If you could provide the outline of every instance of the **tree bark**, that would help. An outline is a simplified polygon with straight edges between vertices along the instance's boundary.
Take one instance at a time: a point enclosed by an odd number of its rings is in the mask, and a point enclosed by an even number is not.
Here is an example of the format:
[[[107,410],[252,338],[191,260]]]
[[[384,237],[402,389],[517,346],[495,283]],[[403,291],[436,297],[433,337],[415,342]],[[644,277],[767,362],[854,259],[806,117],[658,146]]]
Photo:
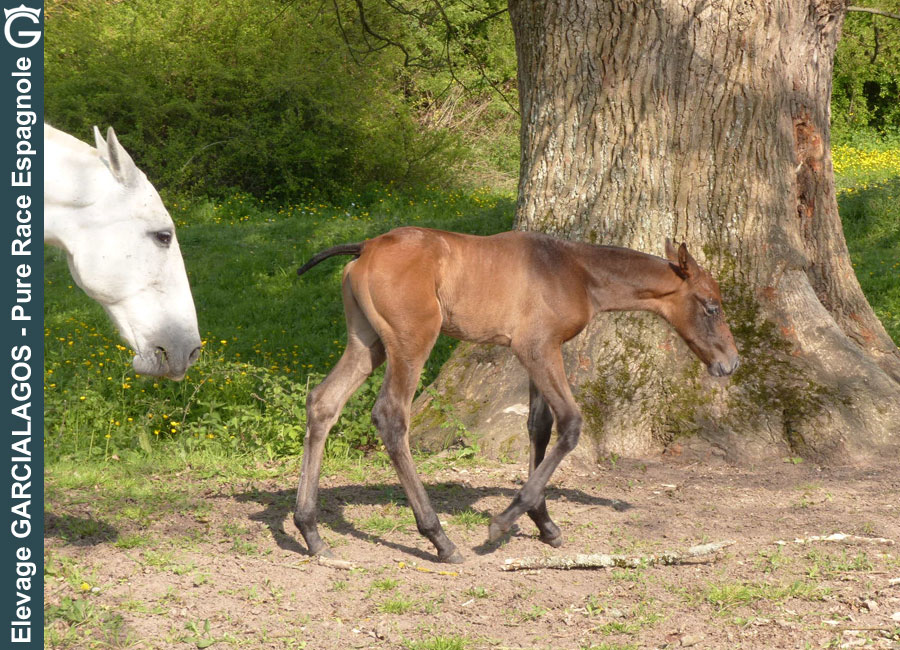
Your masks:
[[[521,164],[516,227],[596,243],[619,245],[662,255],[664,237],[686,241],[697,259],[719,279],[743,366],[731,380],[710,379],[675,333],[659,318],[645,314],[602,314],[567,347],[567,366],[586,420],[583,445],[596,454],[640,455],[664,450],[678,440],[698,436],[733,461],[793,455],[825,459],[856,459],[900,443],[900,353],[867,303],[853,272],[837,209],[829,136],[832,63],[847,3],[833,0],[658,0],[648,3],[625,2],[510,0],[510,15],[516,38],[521,115]],[[439,423],[450,413],[496,455],[519,456],[526,448],[527,378],[506,349],[460,345],[434,385],[416,404],[418,440],[447,442]]]

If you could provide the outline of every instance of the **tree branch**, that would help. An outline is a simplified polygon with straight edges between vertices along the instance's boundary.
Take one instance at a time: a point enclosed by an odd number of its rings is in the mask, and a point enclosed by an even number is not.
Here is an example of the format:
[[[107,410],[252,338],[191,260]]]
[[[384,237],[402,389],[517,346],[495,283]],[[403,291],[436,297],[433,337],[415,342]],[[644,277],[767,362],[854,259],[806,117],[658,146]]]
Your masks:
[[[452,51],[452,43],[461,36],[461,28],[453,23],[440,0],[429,0],[424,10],[405,5],[401,0],[382,0],[394,13],[414,19],[421,25],[443,24],[442,51],[434,53],[434,60],[426,54],[412,52],[401,40],[376,29],[371,23],[363,0],[351,0],[358,14],[359,28],[365,48],[354,47],[342,18],[338,0],[331,0],[341,36],[355,63],[360,64],[359,55],[364,56],[393,46],[403,53],[403,67],[417,67],[431,69],[441,66],[448,71],[452,83],[464,89],[466,93],[473,94],[473,90],[466,85],[457,72],[458,66]],[[461,56],[472,60],[482,78],[515,114],[519,113],[518,109],[504,92],[499,83],[490,77],[479,55],[463,46]],[[483,16],[463,29],[469,33],[488,21],[495,19],[508,11],[507,7],[490,12],[466,3],[469,8],[480,12]],[[297,0],[287,0],[292,3]]]
[[[870,63],[874,64],[876,60],[879,53],[880,46],[879,37],[879,29],[876,20],[876,14],[872,14],[872,26],[874,38],[874,47],[870,59]]]
[[[897,20],[900,20],[900,14],[895,14],[877,9],[857,6],[847,6],[847,12],[859,12],[873,14]]]
[[[403,52],[404,56],[404,66],[408,66],[411,58],[409,52],[402,43],[394,40],[375,32],[370,26],[367,21],[362,0],[356,0],[359,15],[360,23],[363,29],[363,37],[371,51],[376,51],[388,46],[394,46]],[[366,35],[367,33],[384,44],[380,47],[375,47],[369,44]]]
[[[505,571],[546,568],[567,570],[572,569],[599,568],[635,568],[656,565],[670,565],[679,564],[688,559],[710,555],[735,543],[732,539],[719,542],[706,544],[692,547],[683,552],[666,551],[661,553],[644,556],[634,556],[599,554],[579,554],[572,557],[512,558],[507,558],[501,568]]]
[[[343,22],[340,15],[340,10],[336,0],[333,0],[333,5],[336,18],[340,33],[345,44],[352,59],[356,65],[361,65],[360,59],[357,59],[356,52],[350,42],[349,37],[343,25]]]

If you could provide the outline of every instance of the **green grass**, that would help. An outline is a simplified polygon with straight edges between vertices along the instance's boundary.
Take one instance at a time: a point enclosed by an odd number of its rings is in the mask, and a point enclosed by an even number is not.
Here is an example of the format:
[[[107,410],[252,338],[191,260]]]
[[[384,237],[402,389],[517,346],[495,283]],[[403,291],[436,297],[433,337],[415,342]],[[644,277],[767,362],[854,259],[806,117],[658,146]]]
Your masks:
[[[459,511],[453,514],[450,519],[453,524],[469,530],[478,529],[488,525],[490,521],[490,516],[485,513],[476,511],[471,508]]]
[[[471,647],[471,640],[463,636],[451,635],[438,635],[424,640],[412,641],[407,641],[404,645],[405,650],[466,650]]]
[[[772,604],[780,604],[790,599],[815,600],[822,600],[829,591],[812,581],[797,580],[789,583],[783,584],[737,582],[722,582],[709,584],[699,590],[692,600],[699,600],[707,603],[715,608],[718,613],[723,614],[732,612],[736,607],[752,605],[760,601]]]
[[[389,614],[404,614],[412,610],[415,605],[415,601],[399,596],[387,600],[378,606],[378,611]]]
[[[170,202],[196,303],[205,352],[181,384],[135,376],[130,367],[131,354],[122,344],[102,309],[73,284],[61,252],[46,248],[45,413],[45,451],[48,464],[71,463],[80,473],[103,472],[103,462],[91,469],[84,459],[121,460],[130,463],[159,449],[162,456],[196,469],[198,456],[236,459],[230,467],[208,471],[248,473],[257,464],[240,461],[249,457],[271,459],[299,454],[305,429],[305,394],[331,369],[343,350],[345,334],[339,288],[343,260],[329,260],[298,279],[294,270],[316,252],[334,244],[373,237],[398,225],[411,224],[484,234],[508,229],[512,223],[513,198],[482,193],[458,194],[430,190],[414,195],[401,195],[387,187],[336,205],[306,201],[276,207],[242,194],[220,202]],[[846,147],[835,151],[838,199],[851,256],[863,290],[891,336],[900,343],[900,151],[888,148],[866,153]],[[378,371],[348,403],[329,438],[325,472],[336,459],[339,466],[379,446],[369,415],[383,375]],[[115,491],[132,493],[134,506],[112,513],[112,518],[138,521],[151,515],[166,486],[140,486],[140,476]],[[441,337],[423,373],[422,386],[431,382],[452,350],[454,341]],[[88,521],[69,521],[67,535],[83,538],[104,533]],[[466,528],[483,525],[483,517],[474,512],[454,514],[453,524]],[[371,521],[367,527],[377,533],[389,530],[397,523]],[[60,474],[58,488],[65,490],[66,479]]]
[[[900,344],[900,171],[896,176],[868,184],[856,190],[839,193],[838,202],[848,246],[856,275],[868,300],[895,343]]]
[[[108,459],[130,450],[145,452],[173,440],[183,457],[206,447],[231,456],[261,449],[270,457],[298,453],[302,447],[305,395],[332,367],[344,349],[345,334],[340,293],[340,272],[346,260],[330,260],[298,279],[295,269],[318,251],[338,243],[364,240],[401,225],[417,225],[484,234],[507,230],[512,222],[513,199],[484,193],[458,194],[433,190],[414,195],[399,195],[388,187],[334,206],[310,201],[274,207],[240,194],[220,203],[170,203],[197,308],[204,352],[183,383],[176,383],[135,376],[130,367],[130,356],[102,310],[74,285],[61,252],[46,248],[45,411],[46,415],[45,446],[48,460],[92,458]],[[347,405],[329,440],[329,455],[350,455],[377,443],[369,412],[381,380],[378,372]],[[430,383],[455,343],[442,336],[423,375],[423,384]]]
[[[811,549],[806,555],[806,559],[812,563],[806,569],[807,576],[811,579],[818,579],[823,577],[832,578],[837,574],[855,572],[867,572],[873,570],[874,566],[872,561],[865,552],[859,552],[851,556],[845,551],[838,555]]]
[[[115,547],[122,549],[132,549],[152,546],[158,542],[149,534],[136,533],[134,534],[129,534],[118,538],[114,544]]]
[[[832,152],[836,174],[836,185],[839,210],[852,262],[861,286],[875,312],[896,344],[900,345],[900,145],[896,141],[883,143],[870,143],[863,147],[843,146],[835,147]]]
[[[390,503],[380,507],[377,512],[358,522],[361,529],[372,534],[382,536],[398,531],[405,531],[416,524],[414,515],[409,507],[403,507]]]
[[[398,587],[400,583],[399,579],[385,578],[374,581],[371,586],[373,590],[374,589],[382,591],[391,591]]]

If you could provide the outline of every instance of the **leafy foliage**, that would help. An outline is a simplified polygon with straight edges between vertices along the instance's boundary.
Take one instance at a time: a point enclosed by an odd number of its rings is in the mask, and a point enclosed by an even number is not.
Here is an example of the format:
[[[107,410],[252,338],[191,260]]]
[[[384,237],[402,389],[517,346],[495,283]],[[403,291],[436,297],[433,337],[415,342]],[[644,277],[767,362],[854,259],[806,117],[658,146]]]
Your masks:
[[[836,53],[833,80],[832,106],[834,141],[838,143],[870,144],[872,139],[889,135],[900,136],[900,21],[872,14],[850,11],[846,16],[841,39]],[[900,16],[900,0],[879,0],[875,2],[860,3]]]
[[[114,124],[124,144],[158,187],[220,197],[232,187],[259,196],[290,197],[314,192],[333,196],[347,189],[392,181],[409,186],[447,181],[464,148],[460,132],[447,117],[448,75],[434,70],[405,67],[401,50],[386,47],[360,58],[349,36],[352,26],[343,15],[352,2],[335,12],[316,3],[284,3],[279,0],[205,0],[65,1],[47,2],[46,109],[49,122],[87,140],[92,125]],[[376,19],[424,53],[438,46],[426,31],[420,39],[404,15],[383,11]],[[483,64],[501,66],[510,80],[515,68],[510,35],[504,47],[491,49],[506,55],[484,53]],[[495,20],[481,26],[483,50],[499,28]],[[471,81],[474,74],[454,73]]]

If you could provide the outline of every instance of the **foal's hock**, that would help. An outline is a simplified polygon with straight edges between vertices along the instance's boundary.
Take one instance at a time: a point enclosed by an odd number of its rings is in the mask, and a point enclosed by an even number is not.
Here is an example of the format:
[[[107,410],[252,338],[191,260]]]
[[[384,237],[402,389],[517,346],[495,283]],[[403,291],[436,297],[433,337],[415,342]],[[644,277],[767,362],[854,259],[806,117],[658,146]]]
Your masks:
[[[333,255],[354,255],[343,272],[342,291],[348,334],[346,349],[334,369],[308,396],[306,437],[294,519],[312,554],[331,554],[317,532],[316,509],[319,476],[325,440],[347,400],[380,363],[387,362],[384,381],[371,416],[399,476],[416,519],[418,530],[433,542],[442,561],[457,563],[464,560],[443,530],[414,467],[408,443],[411,401],[424,365],[440,332],[462,340],[510,346],[530,377],[530,407],[528,425],[531,447],[528,479],[506,510],[491,519],[488,539],[495,542],[526,512],[538,527],[541,540],[555,547],[561,544],[561,531],[548,514],[543,492],[552,473],[578,442],[582,419],[568,383],[562,361],[561,345],[578,334],[599,311],[646,310],[660,315],[672,325],[713,376],[729,376],[738,366],[738,352],[722,311],[719,287],[710,274],[699,266],[682,243],[677,250],[666,240],[667,260],[633,250],[560,240],[537,233],[510,232],[484,237],[405,226],[363,243],[342,245],[320,252],[297,271],[299,275]],[[545,456],[554,420],[559,440]]]

